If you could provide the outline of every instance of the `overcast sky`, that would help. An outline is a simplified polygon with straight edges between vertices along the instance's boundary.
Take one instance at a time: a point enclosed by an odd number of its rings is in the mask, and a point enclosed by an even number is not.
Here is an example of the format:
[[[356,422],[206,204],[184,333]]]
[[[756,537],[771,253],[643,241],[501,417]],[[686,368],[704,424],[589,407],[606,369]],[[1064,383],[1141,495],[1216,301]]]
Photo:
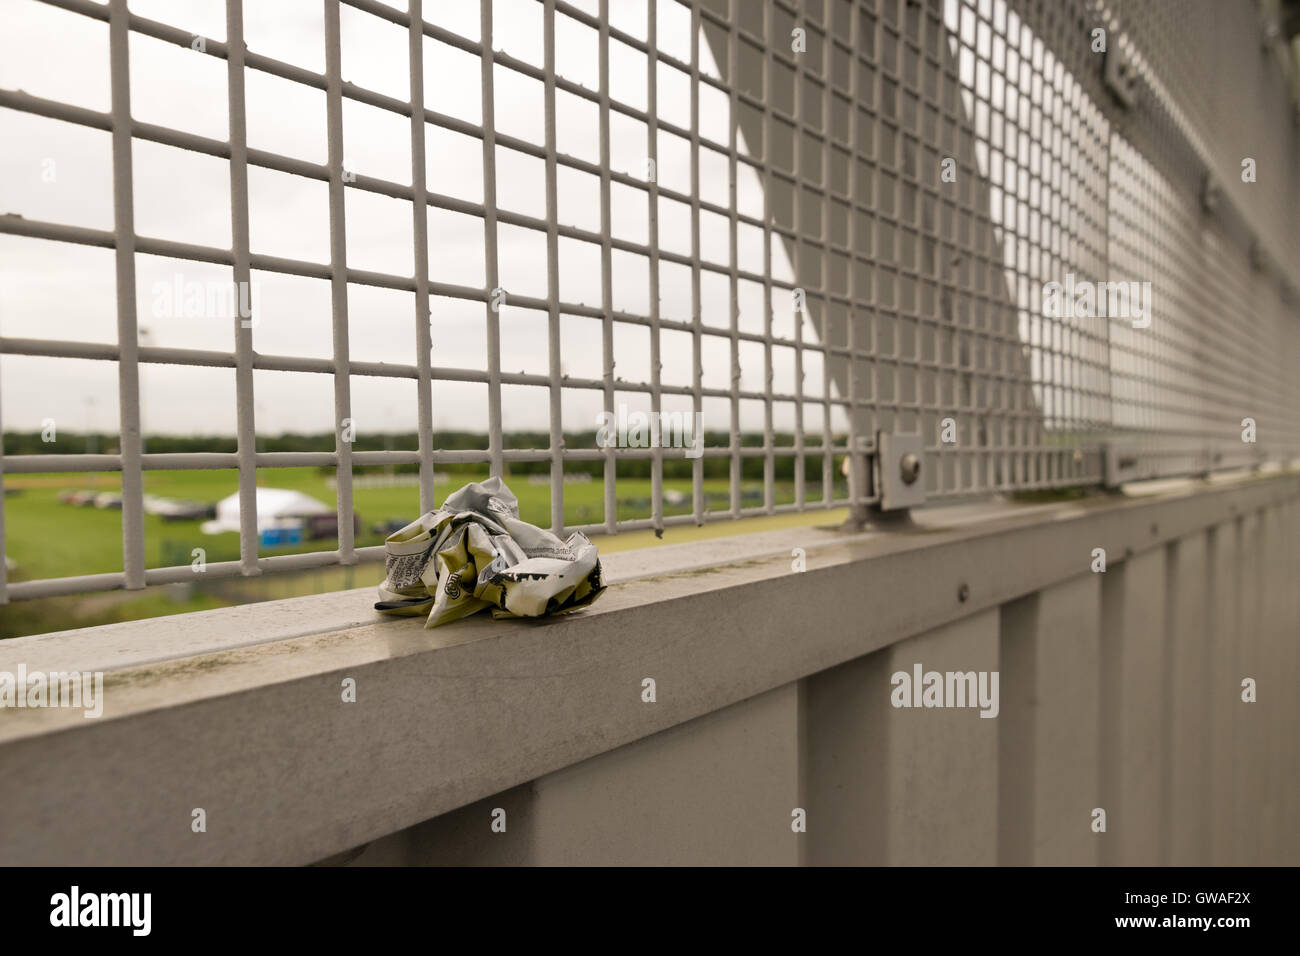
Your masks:
[[[0,212],[100,229],[113,229],[110,134],[0,108]],[[0,235],[0,335],[108,343],[116,342],[113,250]],[[29,0],[0,0],[0,86],[105,112],[110,106],[107,24]],[[137,140],[133,149],[137,233],[222,248],[231,246],[228,164],[200,154]],[[116,364],[108,362],[5,355],[0,360],[0,394],[5,429],[35,429],[48,417],[70,431],[117,429]],[[136,120],[227,139],[226,61],[132,33],[132,111]],[[249,170],[252,251],[328,262],[327,184],[254,167]],[[142,407],[146,434],[234,433],[234,370],[142,365]],[[255,347],[260,353],[328,357],[332,354],[329,282],[255,272]],[[325,94],[248,69],[248,145],[319,163],[327,160]],[[226,268],[137,254],[139,322],[146,345],[230,351],[234,345],[230,320],[178,315],[157,300],[162,285],[230,281]],[[349,266],[410,276],[413,257],[411,210],[406,203],[349,188],[346,209]],[[401,28],[342,6],[342,78],[393,97],[408,98],[407,36]],[[349,289],[350,349],[354,360],[415,363],[412,295],[353,284]],[[245,35],[250,50],[324,72],[323,14],[320,0],[245,3]],[[258,371],[255,378],[258,432],[334,429],[331,375]],[[356,172],[410,184],[409,122],[405,118],[344,99],[345,162]],[[482,219],[430,208],[430,278],[476,287],[485,283]],[[476,124],[482,118],[478,58],[425,37],[425,105]],[[483,198],[481,141],[427,125],[427,188],[473,202]],[[483,303],[434,298],[434,365],[486,368]],[[415,383],[353,376],[352,399],[358,430],[415,430]],[[497,129],[539,143],[543,141],[543,84],[499,66],[494,76]],[[545,234],[502,224],[499,228],[501,285],[509,292],[545,296]],[[502,370],[547,373],[546,315],[507,306],[501,311]],[[545,218],[543,161],[499,147],[496,188],[500,207]],[[493,47],[542,65],[542,6],[534,0],[495,0]],[[224,0],[131,0],[132,11],[217,40],[224,39]],[[562,92],[556,96],[559,152],[599,161],[597,106]],[[599,245],[560,239],[561,299],[600,305]],[[562,76],[597,88],[597,32],[558,15],[556,60]],[[486,385],[434,383],[435,426],[486,429]],[[601,377],[600,321],[566,316],[561,330],[564,371],[579,377]],[[599,232],[599,179],[560,167],[559,221]],[[614,308],[648,315],[648,258],[613,253]],[[611,94],[635,107],[646,106],[645,56],[614,41],[610,61]],[[611,117],[612,166],[645,177],[646,126],[615,113]],[[610,195],[614,236],[645,241],[649,204],[642,190],[615,184]],[[547,428],[545,388],[506,386],[502,413],[506,429]],[[649,381],[649,329],[615,326],[616,376]],[[660,49],[689,60],[690,13],[676,2],[658,0]],[[659,134],[659,183],[689,193],[689,143],[663,132]],[[660,64],[659,105],[662,118],[689,126],[688,76]],[[661,315],[690,319],[690,269],[665,264],[661,280]],[[470,39],[479,39],[478,5],[426,2],[425,18]],[[664,384],[691,384],[690,335],[665,331],[662,342]],[[689,207],[664,200],[659,225],[662,248],[689,253]],[[702,86],[701,133],[725,144],[730,121],[727,97]],[[729,315],[726,277],[704,272],[704,323],[726,329]],[[728,186],[726,156],[706,150],[701,159],[701,195],[725,202]],[[729,340],[705,336],[705,387],[729,386]],[[601,393],[565,392],[565,429],[592,428]],[[644,38],[646,0],[618,0],[610,5],[613,25]],[[725,220],[703,217],[702,255],[725,265],[728,253]],[[761,285],[741,282],[741,329],[762,330]],[[762,216],[762,193],[757,177],[743,165],[738,190],[740,211]],[[762,348],[741,343],[742,388],[762,389]],[[739,266],[762,272],[762,232],[741,229]],[[775,350],[775,391],[793,390],[794,350]],[[787,296],[775,297],[775,333],[794,335]],[[727,428],[727,402],[706,400],[706,427]],[[821,385],[820,356],[804,354],[807,387]],[[744,427],[762,427],[761,402],[743,406]],[[790,279],[789,259],[777,243],[773,274]],[[776,409],[777,428],[793,428],[793,408]],[[702,67],[717,76],[708,44],[700,40]],[[689,398],[664,397],[665,410],[689,409]],[[819,410],[810,407],[805,426],[820,431]],[[648,397],[629,394],[631,406],[648,408]],[[804,340],[817,342],[812,324],[805,321]]]
[[[1002,40],[954,0],[943,10],[966,109],[977,134],[976,163],[990,190],[990,216],[1009,266],[1026,270],[1028,241],[1063,216],[1046,190],[1031,197],[1025,155],[990,166],[989,140],[998,143],[1003,119],[1026,124],[1030,99],[1068,128],[1088,98],[1070,84],[1064,108],[1006,53],[1007,89],[957,38],[1002,70]],[[111,231],[113,224],[110,136],[105,132],[0,108],[0,212]],[[0,235],[0,336],[115,343],[114,251]],[[0,86],[101,111],[109,110],[108,25],[31,0],[0,0]],[[137,233],[225,249],[231,245],[229,166],[216,158],[139,140],[133,146]],[[5,429],[35,430],[48,417],[68,431],[117,429],[116,365],[110,362],[0,355],[0,409]],[[132,33],[132,110],[136,119],[223,140],[228,137],[225,60]],[[327,184],[254,167],[249,170],[252,251],[327,264],[329,255]],[[234,370],[146,365],[140,369],[145,434],[233,434],[236,420]],[[229,268],[136,254],[137,298],[143,345],[232,351],[233,323],[224,316],[188,316],[160,298],[159,289],[230,282]],[[254,271],[255,349],[262,354],[328,358],[333,354],[329,282]],[[327,159],[325,95],[321,92],[248,69],[248,145],[321,164]],[[410,204],[350,188],[346,191],[347,256],[350,267],[406,276],[414,270]],[[343,79],[395,98],[409,97],[406,31],[344,5],[341,9]],[[352,284],[349,289],[350,352],[356,361],[415,364],[414,298],[411,294]],[[245,35],[250,50],[324,72],[322,0],[245,3]],[[254,374],[258,432],[333,431],[332,375],[259,371]],[[410,185],[409,121],[405,117],[343,99],[345,159],[348,170]],[[485,283],[483,221],[477,217],[429,208],[430,278],[478,288]],[[424,98],[428,108],[474,123],[482,121],[478,58],[426,37]],[[483,199],[482,145],[477,139],[426,124],[426,178],[429,190],[472,202]],[[433,298],[434,366],[486,369],[485,308],[481,302]],[[353,418],[359,431],[413,431],[417,425],[414,381],[352,377]],[[507,293],[546,296],[545,233],[503,224],[498,227],[500,282]],[[502,133],[543,142],[543,84],[499,65],[494,73],[496,124]],[[547,315],[507,305],[500,312],[502,371],[548,373]],[[500,208],[545,218],[544,162],[498,146],[496,194]],[[535,0],[495,0],[493,47],[540,66],[543,61],[542,5]],[[134,12],[218,41],[224,39],[224,0],[130,0]],[[558,151],[596,163],[600,160],[597,105],[561,91],[556,94]],[[560,299],[598,307],[601,301],[599,245],[560,238]],[[563,77],[598,88],[597,32],[559,13],[556,20],[556,62]],[[435,428],[487,430],[486,385],[434,382]],[[600,320],[562,316],[562,371],[577,378],[602,377]],[[558,177],[559,222],[600,232],[599,178],[561,166]],[[611,259],[614,309],[649,314],[649,258],[615,250]],[[646,107],[646,59],[630,47],[610,42],[610,95],[635,107]],[[645,178],[646,124],[611,112],[612,168]],[[546,388],[503,385],[503,425],[508,430],[548,428]],[[646,327],[615,324],[615,377],[649,382],[650,332]],[[635,242],[648,239],[647,193],[615,183],[610,196],[613,235]],[[1037,288],[1008,273],[1026,343],[1061,348],[1061,325],[1036,319]],[[655,0],[659,48],[683,61],[690,59],[690,11],[672,0]],[[656,74],[660,117],[689,127],[689,76],[661,63]],[[689,141],[659,132],[657,178],[667,188],[690,192]],[[660,283],[662,318],[690,320],[690,269],[663,262]],[[477,0],[425,3],[425,18],[472,40],[480,39]],[[667,386],[692,384],[690,334],[661,331],[662,380]],[[689,206],[660,198],[659,237],[663,250],[690,253]],[[702,84],[699,123],[703,136],[725,144],[731,123],[727,96]],[[731,315],[727,277],[702,272],[703,323],[725,331]],[[702,339],[704,387],[730,387],[730,341],[708,334]],[[563,396],[565,430],[593,429],[601,392],[568,388]],[[700,160],[700,195],[725,203],[729,187],[726,157],[705,147]],[[1053,70],[1051,54],[996,0],[991,15],[1015,43]],[[728,222],[703,211],[700,249],[705,260],[728,264]],[[1036,380],[1105,388],[1092,371],[1077,373],[1044,362],[1035,347],[1031,371]],[[613,0],[612,25],[644,39],[647,0]],[[763,271],[763,231],[742,224],[737,234],[739,268]],[[763,330],[762,286],[740,280],[741,330]],[[763,390],[763,348],[740,343],[741,389]],[[761,218],[764,198],[757,175],[740,163],[738,208]],[[773,389],[794,391],[795,350],[775,346]],[[773,332],[793,338],[796,319],[788,293],[773,292]],[[726,430],[731,420],[727,399],[704,399],[705,428]],[[805,390],[821,390],[821,356],[804,352]],[[742,428],[762,428],[763,403],[741,401]],[[784,245],[773,245],[773,276],[793,278]],[[793,403],[775,403],[775,428],[794,429]],[[821,432],[821,407],[805,404],[804,428]],[[664,396],[665,411],[689,411],[689,396]],[[708,43],[700,39],[701,69],[718,76]],[[627,391],[617,398],[648,411],[649,395]],[[815,325],[804,318],[803,340],[816,344]],[[847,427],[837,408],[831,428]],[[577,3],[595,14],[596,0]]]

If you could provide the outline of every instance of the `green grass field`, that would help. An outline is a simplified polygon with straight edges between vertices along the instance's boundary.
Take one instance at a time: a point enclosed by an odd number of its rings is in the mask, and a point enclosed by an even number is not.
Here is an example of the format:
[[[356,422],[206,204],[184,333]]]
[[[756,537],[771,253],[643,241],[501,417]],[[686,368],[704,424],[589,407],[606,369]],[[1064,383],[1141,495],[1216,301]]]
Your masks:
[[[6,487],[20,492],[5,498],[6,553],[17,565],[11,577],[20,580],[121,571],[121,512],[58,502],[59,493],[66,490],[120,491],[120,478],[115,473],[14,475],[6,477]],[[159,516],[145,515],[146,564],[150,568],[190,562],[192,548],[204,548],[208,562],[236,560],[240,553],[237,533],[210,535],[200,531],[201,521],[165,521]],[[372,526],[393,520],[410,521],[419,516],[418,490],[413,487],[354,488],[354,508],[362,523],[357,546],[382,544],[383,536],[372,531]],[[153,471],[145,474],[145,494],[213,503],[237,491],[237,474],[232,470]],[[312,468],[259,469],[259,485],[298,490],[334,507],[335,493],[327,484],[328,475]],[[565,524],[571,526],[604,521],[603,482],[595,479],[589,483],[571,483],[564,486]],[[550,486],[530,484],[523,475],[508,483],[519,499],[522,518],[540,526],[550,525]],[[619,520],[649,517],[650,479],[620,478],[617,487]],[[438,501],[466,482],[484,480],[488,475],[465,472],[440,477],[435,493]],[[333,538],[262,550],[263,555],[334,549],[338,544]],[[705,480],[704,489],[714,510],[724,509],[729,486],[725,479]],[[793,485],[779,482],[775,488],[777,504],[793,500]],[[665,489],[690,494],[690,480],[664,481]],[[689,502],[676,506],[665,505],[665,514],[688,513]],[[745,482],[741,490],[762,491],[760,482]],[[810,495],[821,490],[811,485]]]
[[[120,492],[120,476],[114,473],[6,475],[5,487],[16,491],[5,497],[5,552],[15,564],[9,580],[18,581],[122,571],[121,511],[59,502],[59,492],[81,490]],[[201,581],[198,588],[169,592],[161,588],[16,602],[0,609],[0,638],[95,625],[361,585],[368,577],[382,578],[382,565],[362,569],[326,569],[308,574],[275,576],[275,588],[269,591],[270,579],[228,580],[219,596]],[[210,535],[200,531],[201,520],[165,521],[158,515],[145,515],[146,566],[152,568],[189,564],[193,548],[203,548],[207,562],[238,560],[239,542],[237,533]],[[418,489],[409,487],[354,487],[354,508],[362,523],[356,546],[381,545],[384,537],[371,528],[389,521],[409,522],[419,516]],[[145,494],[213,503],[237,491],[237,473],[232,470],[151,471],[145,474]],[[333,507],[337,498],[327,482],[332,473],[312,468],[258,469],[259,486],[299,490]],[[564,486],[565,525],[572,526],[604,521],[603,481],[595,479],[588,483],[569,483]],[[540,526],[550,525],[550,490],[547,484],[530,484],[525,474],[506,480],[520,502],[521,517]],[[619,520],[650,517],[650,479],[620,478],[617,485]],[[487,479],[487,471],[440,474],[435,493],[438,502],[465,483]],[[715,511],[728,509],[729,484],[725,478],[704,481],[707,508]],[[337,548],[336,539],[328,538],[292,546],[261,549],[262,556]],[[666,480],[664,490],[682,492],[685,504],[664,506],[667,515],[690,512],[690,479]],[[658,543],[646,535],[634,533],[605,540],[609,549]],[[761,502],[761,481],[742,482],[746,507]],[[793,500],[793,484],[779,481],[774,489],[777,504]],[[809,482],[808,497],[820,494],[820,484]],[[688,529],[674,529],[666,537],[678,540]]]

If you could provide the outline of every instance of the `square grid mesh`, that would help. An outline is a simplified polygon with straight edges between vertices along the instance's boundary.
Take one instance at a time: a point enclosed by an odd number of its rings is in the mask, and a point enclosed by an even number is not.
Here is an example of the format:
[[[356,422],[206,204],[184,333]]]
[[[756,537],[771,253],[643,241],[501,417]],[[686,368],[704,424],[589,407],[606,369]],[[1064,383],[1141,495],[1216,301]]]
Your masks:
[[[872,489],[842,482],[845,459],[863,469],[879,429],[922,434],[927,496],[937,498],[1099,483],[1107,441],[1136,449],[1151,474],[1182,474],[1294,455],[1300,443],[1297,389],[1288,371],[1299,357],[1293,238],[1271,220],[1255,235],[1235,208],[1266,217],[1269,203],[1232,197],[1227,214],[1207,217],[1199,202],[1203,174],[1221,162],[1203,103],[1186,101],[1211,78],[1157,39],[1167,3],[1131,10],[1078,0],[1049,4],[995,0],[773,0],[651,0],[642,31],[612,25],[609,0],[583,5],[540,0],[544,58],[539,65],[426,21],[421,0],[402,11],[377,0],[324,0],[325,70],[319,73],[246,49],[242,0],[226,0],[226,41],[208,41],[200,53],[226,62],[229,140],[131,120],[129,47],[133,32],[190,48],[190,32],[133,14],[126,0],[39,0],[107,24],[112,109],[104,113],[10,89],[0,90],[0,107],[105,131],[112,137],[113,230],[100,230],[3,214],[0,233],[113,249],[117,287],[117,344],[3,337],[0,353],[114,361],[119,373],[120,450],[117,454],[0,456],[0,473],[121,471],[123,572],[6,584],[0,568],[0,600],[188,580],[190,567],[146,568],[141,480],[145,469],[237,468],[241,507],[240,560],[208,565],[216,577],[380,559],[383,548],[354,545],[352,468],[380,464],[418,465],[420,508],[433,509],[435,464],[481,463],[500,475],[514,462],[549,462],[551,527],[565,531],[565,464],[596,461],[603,467],[604,521],[579,528],[606,532],[877,501]],[[333,352],[324,359],[255,352],[256,332],[234,316],[229,352],[141,346],[135,293],[137,253],[227,266],[238,284],[259,270],[328,281]],[[138,236],[133,218],[133,140],[151,141],[219,159],[229,164],[231,249]],[[572,389],[597,393],[607,413],[628,397],[703,413],[708,406],[729,436],[692,461],[690,504],[665,508],[665,448],[566,447],[562,412]],[[141,439],[140,364],[229,367],[236,377],[238,450],[230,454],[146,454]],[[332,466],[338,493],[338,549],[301,555],[259,556],[255,492],[259,467]],[[328,192],[329,263],[314,263],[252,252],[249,223],[249,167],[323,182]],[[254,370],[303,372],[331,377],[338,434],[333,452],[259,452],[255,424]],[[322,165],[248,146],[249,70],[324,93],[329,158]],[[509,295],[510,304],[546,316],[546,373],[502,369],[501,235],[528,229],[545,247],[545,295]],[[419,443],[414,451],[355,451],[343,435],[358,375],[414,381]],[[406,31],[410,96],[400,99],[342,80],[340,6]],[[348,265],[348,191],[394,198],[410,206],[414,260],[378,272]],[[358,285],[410,294],[412,322],[409,363],[352,361],[348,289]],[[344,104],[352,101],[409,121],[410,185],[345,170]],[[482,220],[485,283],[481,289],[431,278],[429,210],[447,210]],[[1126,317],[1049,313],[1044,290],[1069,276],[1074,283],[1151,282],[1150,328],[1138,328]],[[425,107],[426,38],[477,61],[478,124]],[[437,382],[474,382],[486,389],[487,447],[462,452],[437,447]],[[431,128],[473,137],[482,147],[483,202],[455,198],[425,175]],[[481,305],[487,353],[482,368],[440,367],[429,311],[448,299]],[[503,132],[494,121],[502,69],[542,84],[544,112],[540,143]],[[525,215],[497,203],[501,147],[544,163],[545,216]],[[502,392],[518,385],[546,389],[549,448],[507,447]],[[1140,75],[1139,106],[1127,110],[1107,94],[1091,31],[1102,26]],[[593,90],[557,72],[556,34],[576,24],[595,32],[598,82]],[[562,298],[561,242],[590,243],[599,262],[600,303]],[[556,100],[563,95],[591,108],[599,144],[596,162],[560,151]],[[571,315],[600,327],[601,374],[583,378],[563,371],[562,326]],[[561,223],[558,182],[571,170],[599,180],[599,229]],[[649,516],[619,520],[618,464],[638,458],[651,461]],[[645,58],[644,108],[612,93],[611,45]],[[645,124],[647,175],[629,174],[611,160],[622,118]],[[646,205],[646,242],[614,234],[614,190],[633,190]],[[627,260],[648,270],[648,307],[617,308],[616,263]],[[616,344],[629,328],[648,343],[648,374],[616,375]],[[662,142],[689,148],[689,182],[667,184],[653,175]],[[671,54],[660,44],[663,15],[689,19],[688,57]],[[688,381],[663,381],[665,350],[691,355]],[[702,103],[726,105],[726,140],[704,129]],[[762,462],[762,503],[746,505],[745,462]],[[728,492],[721,508],[705,494],[705,473],[726,475]],[[1248,414],[1268,440],[1248,447],[1235,438]],[[1278,136],[1259,123],[1259,152],[1286,157]],[[728,192],[704,191],[704,170],[726,168]],[[492,38],[496,4],[482,0],[478,36]],[[761,210],[740,195],[747,176],[761,183]],[[1253,20],[1221,27],[1249,46]],[[1251,243],[1272,253],[1266,270],[1250,257]],[[777,483],[778,463],[793,462],[790,488]],[[664,308],[670,291],[690,307]],[[1199,6],[1188,22],[1211,23]],[[1294,211],[1294,195],[1271,204]]]

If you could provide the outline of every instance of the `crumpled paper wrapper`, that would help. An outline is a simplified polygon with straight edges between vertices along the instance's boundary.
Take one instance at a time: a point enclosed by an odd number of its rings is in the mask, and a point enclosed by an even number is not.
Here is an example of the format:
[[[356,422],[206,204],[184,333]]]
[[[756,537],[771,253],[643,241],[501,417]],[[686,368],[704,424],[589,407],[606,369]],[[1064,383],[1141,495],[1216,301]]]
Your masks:
[[[491,607],[494,617],[534,617],[567,612],[590,605],[606,588],[596,547],[579,531],[564,539],[520,519],[517,498],[497,476],[482,483],[470,483],[448,496],[442,506],[386,538],[386,579],[380,584],[377,611],[399,615],[427,614],[426,628],[435,627]]]

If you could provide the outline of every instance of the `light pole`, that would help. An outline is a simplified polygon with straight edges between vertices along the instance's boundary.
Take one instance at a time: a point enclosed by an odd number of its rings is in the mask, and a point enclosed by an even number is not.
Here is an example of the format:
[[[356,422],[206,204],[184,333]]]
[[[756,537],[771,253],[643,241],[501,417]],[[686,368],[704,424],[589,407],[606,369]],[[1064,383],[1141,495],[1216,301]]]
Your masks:
[[[93,432],[93,413],[95,404],[95,400],[93,396],[88,395],[84,398],[86,409],[86,427],[85,440],[86,446],[85,450],[86,454],[93,454],[97,452],[97,437]]]
[[[145,402],[141,401],[138,404],[138,416],[140,431],[141,455],[145,454],[146,450],[146,431],[144,421],[144,408]],[[138,331],[139,343],[141,347],[147,347],[151,339],[151,330],[146,327],[140,327]]]

